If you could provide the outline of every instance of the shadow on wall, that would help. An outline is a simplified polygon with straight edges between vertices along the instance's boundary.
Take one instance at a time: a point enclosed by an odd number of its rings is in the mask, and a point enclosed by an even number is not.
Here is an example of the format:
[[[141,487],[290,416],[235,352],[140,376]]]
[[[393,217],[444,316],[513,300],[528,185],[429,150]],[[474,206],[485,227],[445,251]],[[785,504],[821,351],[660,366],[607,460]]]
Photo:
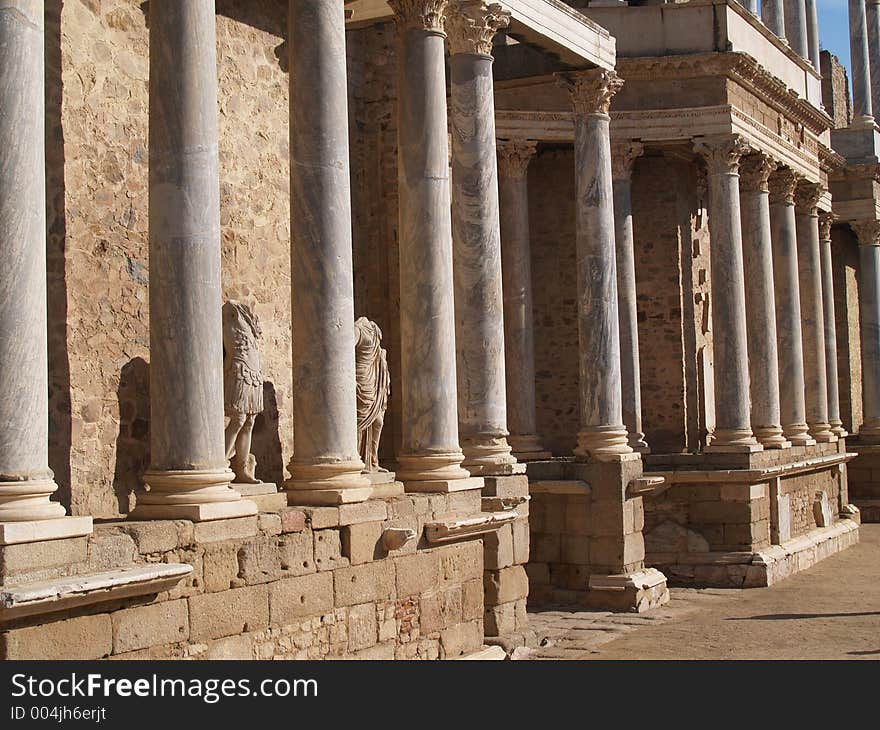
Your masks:
[[[133,494],[142,490],[141,474],[149,467],[150,447],[149,439],[150,417],[150,374],[149,365],[143,358],[137,357],[128,362],[121,370],[118,391],[120,422],[115,452],[116,460],[113,485],[120,513],[127,514],[133,505]]]
[[[63,94],[60,22],[63,0],[45,0],[45,129],[46,151],[47,295],[49,415],[49,464],[53,471],[59,488],[56,498],[69,509],[71,504],[71,476],[70,459],[72,444],[72,429],[69,360],[67,342],[67,311],[65,191],[65,146],[62,122],[62,106]]]
[[[273,382],[263,381],[263,393],[264,411],[256,417],[252,437],[251,451],[256,460],[256,477],[265,482],[270,482],[280,486],[284,480],[284,468],[279,426],[279,413],[275,388]]]

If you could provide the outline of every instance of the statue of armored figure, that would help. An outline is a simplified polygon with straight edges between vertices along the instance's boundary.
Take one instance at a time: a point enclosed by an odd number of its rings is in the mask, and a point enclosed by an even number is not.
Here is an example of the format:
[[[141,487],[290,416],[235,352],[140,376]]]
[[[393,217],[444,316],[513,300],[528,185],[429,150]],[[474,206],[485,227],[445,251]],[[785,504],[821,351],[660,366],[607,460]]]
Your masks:
[[[364,473],[388,473],[378,464],[378,449],[390,392],[390,379],[385,348],[381,347],[382,332],[378,325],[365,317],[359,317],[355,323],[355,350],[356,372],[357,417],[359,452],[365,466]]]
[[[247,305],[230,299],[222,307],[224,353],[224,400],[225,414],[230,418],[225,433],[226,456],[235,475],[235,482],[241,484],[262,484],[255,476],[256,458],[250,453],[253,427],[257,415],[263,411],[263,379],[257,341],[261,333],[255,314]]]

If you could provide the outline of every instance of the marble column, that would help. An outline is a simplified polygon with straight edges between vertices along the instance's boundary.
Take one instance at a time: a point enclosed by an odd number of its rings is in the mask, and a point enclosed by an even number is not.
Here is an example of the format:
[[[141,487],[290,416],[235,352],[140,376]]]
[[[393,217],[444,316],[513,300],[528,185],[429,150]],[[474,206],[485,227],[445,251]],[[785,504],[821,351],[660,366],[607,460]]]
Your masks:
[[[784,0],[761,0],[761,19],[765,26],[778,37],[786,42],[785,25],[785,17]]]
[[[757,16],[758,14],[758,0],[740,0],[740,3],[748,10],[753,14]]]
[[[798,178],[789,168],[782,168],[770,177],[770,211],[779,363],[780,411],[784,436],[795,446],[813,445],[815,441],[810,435],[806,420],[804,381],[804,361],[802,339],[797,240],[795,219],[794,196]]]
[[[256,504],[242,499],[229,485],[233,476],[225,456],[224,429],[220,211],[215,10],[213,0],[195,0],[183,4],[172,0],[151,0],[149,8],[150,51],[149,126],[149,197],[151,464],[143,479],[150,491],[139,497],[133,517],[144,518],[207,520],[256,513]]]
[[[776,164],[763,154],[751,154],[743,158],[740,168],[740,196],[745,283],[751,407],[751,424],[755,437],[766,448],[788,448],[792,444],[784,438],[781,425],[776,321],[768,180]]]
[[[559,76],[569,93],[574,113],[575,135],[576,215],[579,345],[580,406],[581,410],[580,427],[575,455],[584,460],[617,460],[623,455],[632,453],[622,415],[621,371],[610,137],[610,102],[623,83],[614,71],[591,69]]]
[[[836,325],[834,301],[831,228],[834,217],[830,212],[819,212],[819,232],[824,328],[826,375],[828,402],[828,420],[832,431],[839,439],[848,435],[844,427],[840,416]]]
[[[459,444],[457,397],[450,184],[444,47],[446,0],[389,0],[398,32],[398,166],[401,342],[406,344],[401,353],[401,408],[402,442],[397,475],[408,491],[447,491],[470,488],[482,484],[460,465],[464,458]]]
[[[805,0],[807,32],[807,38],[808,56],[811,63],[816,71],[820,71],[820,49],[818,25],[817,0]]]
[[[527,168],[536,151],[537,142],[525,140],[502,140],[497,143],[499,176],[505,363],[509,442],[517,459],[523,461],[546,459],[552,455],[544,448],[537,433],[535,391],[533,303],[529,225]]]
[[[524,472],[525,466],[518,464],[508,443],[505,380],[503,300],[498,181],[495,135],[492,40],[496,32],[509,24],[509,13],[479,0],[452,1],[446,15],[450,49],[452,153],[453,273],[455,292],[455,332],[457,359],[458,410],[460,443],[465,457],[463,465],[472,475],[498,475]]]
[[[355,362],[350,173],[344,0],[291,0],[289,4],[290,100],[291,271],[294,453],[289,468],[291,479],[285,484],[290,504],[335,504],[365,500],[372,492],[358,450]]]
[[[8,542],[5,523],[64,522],[65,509],[49,497],[58,489],[48,462],[48,374],[47,329],[44,42],[43,2],[36,0],[20,0],[0,3],[0,425],[0,545]]]
[[[739,161],[747,149],[739,135],[724,135],[695,140],[695,150],[706,162],[709,197],[710,264],[711,268],[713,352],[715,373],[715,426],[705,451],[730,452],[747,452],[760,451],[762,447],[755,438],[751,428],[744,269],[739,190]]]
[[[623,421],[628,431],[628,444],[635,451],[642,453],[651,453],[642,428],[641,395],[635,265],[631,195],[632,173],[636,159],[643,154],[644,146],[637,142],[612,143],[613,204],[615,223],[619,331],[621,358],[621,380]]]
[[[796,191],[796,229],[801,309],[802,343],[804,359],[806,418],[811,436],[819,443],[835,442],[838,438],[832,433],[828,419],[828,402],[826,372],[821,264],[817,206],[823,192],[822,184],[801,182]]]
[[[867,0],[866,9],[866,21],[868,52],[868,61],[871,103],[872,109],[880,109],[880,0]]]
[[[784,0],[784,13],[785,35],[792,49],[802,57],[808,59],[807,17],[805,0]]]
[[[865,0],[849,0],[848,8],[849,12],[851,75],[850,82],[852,86],[853,104],[853,124],[858,125],[873,124],[873,112],[869,55],[868,32],[867,26]]]
[[[860,320],[863,411],[863,422],[858,431],[859,441],[866,443],[880,443],[880,221],[871,219],[850,224],[858,239],[860,252],[858,285]]]

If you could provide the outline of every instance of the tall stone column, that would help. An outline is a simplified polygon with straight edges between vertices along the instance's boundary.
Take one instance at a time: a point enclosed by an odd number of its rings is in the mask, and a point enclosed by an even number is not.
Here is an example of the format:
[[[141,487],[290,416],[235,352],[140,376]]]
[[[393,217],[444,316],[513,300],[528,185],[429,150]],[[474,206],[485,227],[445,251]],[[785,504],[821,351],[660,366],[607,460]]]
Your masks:
[[[741,4],[753,14],[757,16],[758,14],[758,4],[757,0],[740,0]]]
[[[808,58],[807,27],[807,20],[805,0],[784,0],[784,13],[785,35],[792,49],[804,58]]]
[[[804,381],[804,358],[803,354],[797,241],[795,219],[794,196],[798,178],[789,168],[782,168],[770,177],[770,212],[778,346],[781,420],[785,437],[795,446],[813,445],[815,441],[810,435],[806,420]]]
[[[151,407],[151,468],[143,475],[150,492],[140,497],[133,516],[144,518],[207,520],[256,513],[256,504],[242,499],[229,485],[233,475],[225,458],[222,353],[220,212],[215,8],[213,0],[193,0],[184,4],[173,0],[152,0],[149,9],[150,48],[149,161],[149,215]]]
[[[819,212],[819,235],[824,327],[825,354],[828,407],[828,420],[832,431],[839,439],[848,435],[843,426],[840,414],[837,351],[836,323],[834,305],[834,298],[831,229],[834,218],[833,214],[828,212]]]
[[[857,125],[873,124],[873,112],[869,55],[868,33],[866,15],[865,0],[848,0],[849,18],[851,69],[851,79],[853,99],[853,123]]]
[[[650,453],[642,425],[641,398],[635,267],[631,193],[632,173],[636,159],[643,154],[644,148],[642,144],[635,142],[612,143],[612,170],[615,229],[621,367],[622,405],[623,420],[628,432],[628,444],[635,452]]]
[[[289,466],[291,478],[286,484],[290,504],[335,504],[365,500],[371,493],[369,480],[361,473],[364,466],[358,453],[355,361],[350,172],[344,2],[340,0],[291,0],[289,4],[290,100],[291,269],[294,454]]]
[[[880,0],[866,0],[866,26],[868,49],[868,71],[870,86],[871,105],[872,109],[880,109]]]
[[[807,39],[808,58],[816,71],[820,72],[820,50],[817,7],[816,0],[805,0],[806,25]]]
[[[711,270],[713,347],[715,374],[715,427],[706,450],[726,452],[751,452],[762,450],[751,429],[744,270],[739,191],[739,160],[748,149],[736,134],[700,139],[695,142],[695,151],[706,160],[709,197],[710,262]]]
[[[781,427],[777,340],[768,180],[776,165],[772,160],[762,154],[750,154],[743,159],[740,168],[740,195],[745,283],[751,405],[751,422],[754,435],[765,448],[787,448],[792,445],[785,438]]]
[[[850,224],[858,239],[860,251],[858,288],[859,296],[862,374],[863,421],[858,433],[860,441],[867,443],[880,443],[880,220],[867,220]]]
[[[461,446],[465,457],[464,466],[474,475],[498,475],[524,472],[525,466],[517,464],[508,442],[505,377],[503,300],[498,181],[495,138],[492,40],[497,30],[509,24],[509,13],[479,0],[453,0],[447,15],[450,53],[452,145],[453,274],[455,289],[455,335],[456,339],[459,429]]]
[[[762,21],[769,30],[782,40],[786,42],[785,23],[785,15],[784,0],[762,0],[760,9]]]
[[[525,140],[502,140],[497,143],[499,178],[505,362],[509,442],[518,461],[526,461],[550,458],[551,454],[545,450],[537,434],[535,392],[533,302],[529,224],[527,168],[536,151],[537,142]]]
[[[92,519],[80,517],[80,531],[72,530],[63,506],[49,498],[58,489],[48,462],[48,375],[47,330],[44,53],[44,9],[40,0],[20,0],[0,3],[0,544],[89,533]]]
[[[632,453],[622,415],[621,367],[619,331],[609,112],[611,99],[624,83],[612,70],[593,69],[560,76],[569,92],[574,113],[575,134],[576,222],[578,297],[580,398],[581,415],[576,456],[585,460],[616,460],[622,455]]]
[[[796,226],[803,348],[804,358],[806,416],[810,434],[817,442],[832,442],[838,440],[829,427],[828,416],[827,376],[826,372],[821,264],[817,205],[823,191],[820,183],[801,183],[796,190]]]
[[[460,465],[464,458],[459,445],[457,399],[450,186],[444,49],[446,0],[389,0],[398,32],[398,155],[401,342],[406,343],[401,353],[401,394],[402,450],[398,457],[398,477],[409,491],[448,491],[482,486]]]

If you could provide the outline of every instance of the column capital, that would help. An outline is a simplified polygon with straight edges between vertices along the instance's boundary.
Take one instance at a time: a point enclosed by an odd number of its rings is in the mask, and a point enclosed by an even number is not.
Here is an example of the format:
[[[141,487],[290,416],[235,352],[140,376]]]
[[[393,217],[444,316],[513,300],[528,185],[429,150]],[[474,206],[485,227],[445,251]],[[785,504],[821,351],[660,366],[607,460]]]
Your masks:
[[[538,142],[534,140],[511,139],[507,140],[497,140],[496,147],[497,151],[500,177],[512,179],[522,179],[526,177],[528,165],[535,154]]]
[[[786,167],[776,169],[770,178],[769,183],[770,200],[771,204],[778,203],[783,203],[789,205],[794,205],[794,200],[795,192],[799,179],[794,171]]]
[[[769,192],[769,177],[777,167],[777,163],[766,155],[759,153],[747,154],[742,160],[740,166],[740,188],[745,191],[752,192]]]
[[[824,188],[821,183],[814,183],[803,181],[797,185],[795,193],[795,204],[798,212],[816,216],[818,203],[824,191]]]
[[[451,54],[477,54],[491,56],[494,37],[498,30],[509,25],[510,13],[497,3],[488,3],[481,0],[453,0],[446,15],[446,24]]]
[[[694,140],[694,152],[704,159],[709,174],[737,174],[741,157],[748,152],[749,148],[741,136],[734,134],[698,138]]]
[[[587,70],[557,74],[558,81],[569,93],[573,110],[576,116],[600,114],[608,115],[613,96],[622,88],[624,81],[615,71],[597,68]]]
[[[631,140],[616,142],[611,142],[612,176],[612,180],[630,180],[636,159],[644,153],[644,145],[639,142]]]
[[[855,221],[849,223],[858,240],[859,245],[866,246],[880,246],[880,221],[873,219],[867,219],[869,220]]]
[[[819,223],[819,229],[820,241],[831,241],[831,228],[837,217],[831,212],[823,211],[819,211],[818,215]]]
[[[388,4],[393,12],[395,23],[400,31],[413,29],[434,32],[444,34],[444,29],[448,0],[388,0]]]

